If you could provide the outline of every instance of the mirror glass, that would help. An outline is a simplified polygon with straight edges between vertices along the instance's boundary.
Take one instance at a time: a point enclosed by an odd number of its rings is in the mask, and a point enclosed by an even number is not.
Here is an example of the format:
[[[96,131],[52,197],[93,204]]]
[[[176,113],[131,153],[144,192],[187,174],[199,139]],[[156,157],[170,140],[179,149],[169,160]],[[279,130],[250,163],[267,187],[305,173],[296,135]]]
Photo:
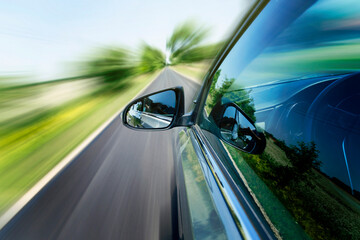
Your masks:
[[[165,128],[169,126],[172,122],[174,118],[176,111],[175,107],[176,105],[176,94],[174,90],[168,90],[162,92],[147,96],[139,99],[133,104],[128,108],[126,115],[126,123],[131,126],[135,128],[148,128],[152,129],[157,128]]]
[[[239,110],[233,106],[228,106],[225,110],[220,123],[220,132],[223,139],[232,144],[246,151],[251,152],[254,148],[256,144],[256,141],[259,137],[255,127]]]

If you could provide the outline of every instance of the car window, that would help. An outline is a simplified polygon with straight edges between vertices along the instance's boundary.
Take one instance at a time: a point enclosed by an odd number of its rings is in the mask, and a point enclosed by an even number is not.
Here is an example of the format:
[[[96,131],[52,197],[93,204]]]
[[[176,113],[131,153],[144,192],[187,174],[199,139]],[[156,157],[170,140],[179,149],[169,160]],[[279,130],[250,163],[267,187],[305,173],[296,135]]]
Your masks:
[[[295,1],[280,0],[269,2],[263,10],[241,37],[215,73],[203,111],[198,122],[209,142],[214,145],[222,145],[222,150],[216,149],[235,180],[244,183],[277,236],[286,239],[360,239],[360,152],[358,148],[360,144],[360,5],[357,0],[343,0]],[[250,120],[254,121],[255,128],[264,133],[266,140],[265,152],[257,155],[246,152],[241,146],[237,148],[220,133],[218,119],[227,116],[234,116],[236,110],[229,108],[223,113],[218,112],[218,107],[234,102]],[[223,133],[231,140],[238,136],[232,132],[234,128],[224,127]]]

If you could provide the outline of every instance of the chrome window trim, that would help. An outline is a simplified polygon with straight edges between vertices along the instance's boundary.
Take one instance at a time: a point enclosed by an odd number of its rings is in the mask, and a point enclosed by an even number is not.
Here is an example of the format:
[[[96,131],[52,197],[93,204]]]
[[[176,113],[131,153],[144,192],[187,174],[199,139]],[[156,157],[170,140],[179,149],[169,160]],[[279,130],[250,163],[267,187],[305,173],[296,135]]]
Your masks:
[[[191,142],[191,146],[194,150],[197,156],[197,160],[201,168],[201,173],[203,176],[205,181],[209,196],[210,197],[214,207],[217,215],[221,220],[222,225],[225,231],[226,237],[229,239],[244,239],[241,234],[237,225],[227,204],[224,199],[220,189],[218,187],[217,180],[212,173],[212,171],[208,164],[207,160],[199,143],[194,131],[189,128],[187,134]]]
[[[205,79],[204,83],[199,93],[193,113],[193,118],[196,124],[191,127],[191,129],[194,134],[196,143],[199,147],[216,182],[218,188],[222,195],[221,199],[217,196],[213,196],[213,200],[217,202],[221,201],[226,203],[228,209],[232,216],[234,223],[238,226],[238,230],[244,239],[277,239],[254,201],[251,197],[247,197],[244,191],[246,191],[248,196],[250,196],[250,194],[246,188],[240,190],[235,182],[202,132],[201,128],[197,125],[201,117],[202,109],[204,109],[205,104],[213,76],[235,44],[257,16],[267,4],[270,0],[261,0],[256,2],[248,14],[240,24],[233,35],[225,45],[224,49],[220,52],[204,79]],[[259,212],[261,216],[257,216]],[[258,209],[256,212],[254,208]]]
[[[239,231],[244,239],[277,239],[271,229],[264,217],[257,214],[262,211],[260,211],[254,200],[246,196],[245,191],[247,190],[239,188],[232,178],[230,174],[219,158],[209,142],[203,134],[201,129],[198,125],[194,125],[192,128],[194,135],[211,171],[219,189],[222,194],[223,199],[214,198],[214,201],[225,201],[233,217],[234,222],[237,224]],[[248,191],[247,195],[249,195]]]

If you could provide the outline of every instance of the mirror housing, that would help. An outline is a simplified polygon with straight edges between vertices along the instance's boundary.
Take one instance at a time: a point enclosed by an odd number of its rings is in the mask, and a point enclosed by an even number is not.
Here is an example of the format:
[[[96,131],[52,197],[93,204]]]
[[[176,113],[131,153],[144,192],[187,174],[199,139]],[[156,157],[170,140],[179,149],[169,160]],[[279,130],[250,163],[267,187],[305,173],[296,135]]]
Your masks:
[[[126,106],[122,114],[122,120],[124,125],[132,129],[143,130],[162,130],[169,129],[173,127],[181,125],[182,116],[184,115],[184,91],[182,87],[174,87],[176,88],[171,88],[152,93],[136,99]]]
[[[216,113],[217,117],[216,123],[218,126],[220,133],[218,134],[220,138],[224,141],[237,148],[245,152],[253,154],[260,154],[264,151],[266,144],[266,139],[264,133],[256,127],[254,123],[251,118],[247,116],[241,108],[234,103],[228,103],[221,106],[217,109]],[[214,116],[214,113],[210,114]]]

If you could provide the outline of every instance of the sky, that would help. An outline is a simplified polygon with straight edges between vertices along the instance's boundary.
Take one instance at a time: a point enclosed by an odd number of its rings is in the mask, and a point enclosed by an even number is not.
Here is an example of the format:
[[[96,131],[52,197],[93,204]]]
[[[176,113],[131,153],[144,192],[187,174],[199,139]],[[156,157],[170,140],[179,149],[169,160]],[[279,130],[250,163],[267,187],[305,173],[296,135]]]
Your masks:
[[[41,81],[71,76],[75,62],[80,61],[88,56],[98,47],[115,46],[126,46],[130,48],[136,48],[144,41],[165,51],[166,40],[171,34],[175,26],[190,18],[202,25],[211,28],[210,42],[215,42],[222,39],[233,30],[238,21],[239,17],[246,7],[248,0],[184,0],[180,1],[164,0],[155,1],[139,0],[128,1],[114,0],[31,0],[0,1],[0,75],[27,75],[33,81]]]

